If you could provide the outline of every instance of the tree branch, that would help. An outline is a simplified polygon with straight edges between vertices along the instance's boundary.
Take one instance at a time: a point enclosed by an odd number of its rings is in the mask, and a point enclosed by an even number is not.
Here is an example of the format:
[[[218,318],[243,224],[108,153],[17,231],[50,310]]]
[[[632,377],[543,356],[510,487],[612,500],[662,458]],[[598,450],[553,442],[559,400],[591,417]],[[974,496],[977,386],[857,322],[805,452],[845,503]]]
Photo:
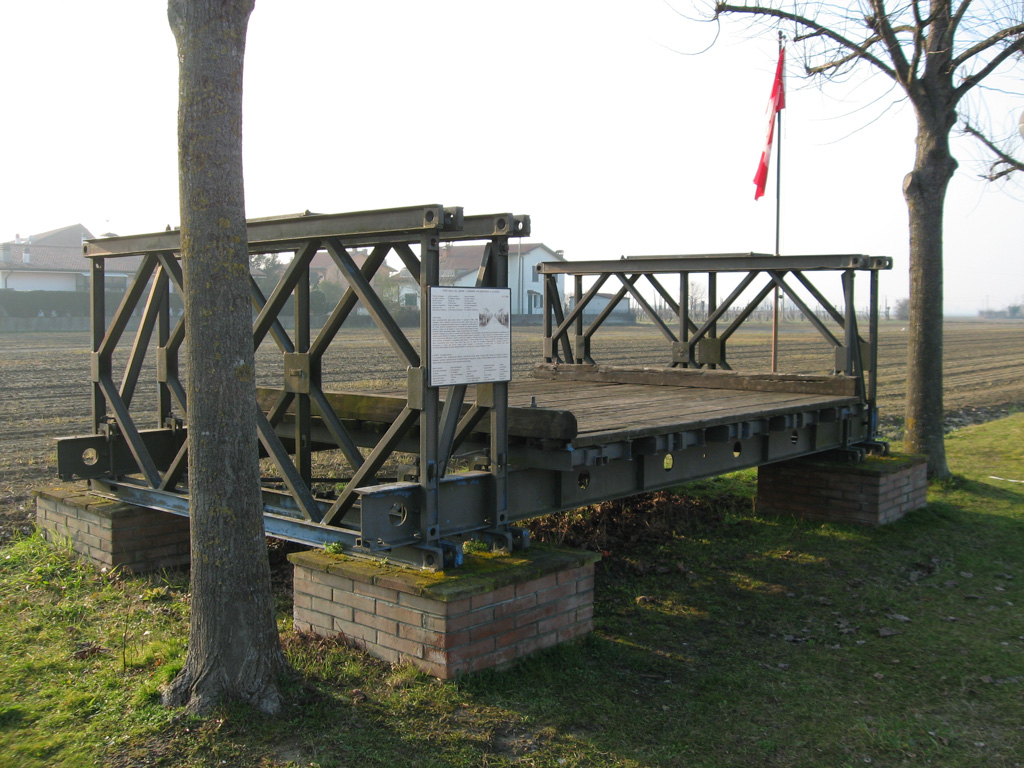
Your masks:
[[[717,2],[715,8],[715,19],[724,14],[744,14],[756,16],[765,16],[792,22],[813,32],[813,36],[826,38],[855,54],[854,58],[858,57],[870,63],[890,78],[898,81],[895,70],[873,54],[861,44],[852,41],[810,18],[794,13],[759,5],[747,6],[732,5],[724,2]],[[823,65],[823,69],[829,69],[828,65]]]
[[[952,60],[952,68],[958,68],[971,58],[993,47],[1009,37],[1019,35],[1018,39],[995,55],[984,67],[969,77],[964,79],[955,91],[957,101],[968,91],[980,82],[1011,56],[1024,50],[1024,23],[1002,30],[968,49]]]
[[[897,81],[909,90],[910,83],[915,73],[906,60],[896,32],[890,23],[887,11],[882,0],[869,0],[874,15],[866,20],[869,25],[883,41],[894,68]],[[914,60],[918,60],[919,38],[915,33]]]
[[[967,11],[971,5],[972,0],[963,0],[960,5],[955,11],[952,16],[949,31],[950,37],[954,37]]]
[[[1024,162],[1017,160],[998,147],[985,135],[969,123],[964,123],[964,132],[973,136],[999,159],[990,166],[990,173],[981,177],[990,181],[994,181],[1016,172],[1024,172]],[[1005,165],[1006,167],[996,171],[1000,165]]]

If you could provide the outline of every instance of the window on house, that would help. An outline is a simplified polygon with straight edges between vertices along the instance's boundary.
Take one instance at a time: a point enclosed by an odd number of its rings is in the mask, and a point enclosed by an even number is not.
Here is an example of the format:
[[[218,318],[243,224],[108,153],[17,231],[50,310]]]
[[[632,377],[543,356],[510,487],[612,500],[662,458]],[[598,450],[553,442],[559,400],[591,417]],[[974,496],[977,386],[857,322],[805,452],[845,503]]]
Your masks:
[[[90,286],[89,281],[88,275],[84,274],[76,274],[76,286],[75,290],[81,292],[88,291]]]
[[[535,264],[533,270],[532,279],[534,283],[539,282],[540,278],[539,268],[539,264]]]

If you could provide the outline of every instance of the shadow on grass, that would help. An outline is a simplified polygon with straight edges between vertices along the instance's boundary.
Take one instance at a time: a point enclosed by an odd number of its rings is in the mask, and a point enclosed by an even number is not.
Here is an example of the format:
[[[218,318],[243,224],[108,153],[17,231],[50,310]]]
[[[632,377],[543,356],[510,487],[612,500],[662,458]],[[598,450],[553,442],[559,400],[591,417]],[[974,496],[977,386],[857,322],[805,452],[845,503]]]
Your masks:
[[[931,503],[892,526],[873,529],[730,512],[666,530],[657,543],[646,540],[612,550],[596,568],[595,634],[583,642],[552,649],[507,668],[440,683],[407,666],[392,667],[339,643],[285,634],[287,653],[302,677],[286,684],[287,707],[279,718],[267,718],[240,707],[229,707],[206,721],[183,720],[105,750],[103,765],[234,766],[576,766],[838,766],[867,764],[1012,765],[1024,750],[1021,661],[1024,656],[1024,617],[1012,606],[1024,604],[1021,494],[970,478],[931,489]],[[0,710],[0,728],[18,729],[24,720],[18,712]],[[128,717],[157,720],[167,715],[142,706]],[[750,508],[741,499],[731,509]]]

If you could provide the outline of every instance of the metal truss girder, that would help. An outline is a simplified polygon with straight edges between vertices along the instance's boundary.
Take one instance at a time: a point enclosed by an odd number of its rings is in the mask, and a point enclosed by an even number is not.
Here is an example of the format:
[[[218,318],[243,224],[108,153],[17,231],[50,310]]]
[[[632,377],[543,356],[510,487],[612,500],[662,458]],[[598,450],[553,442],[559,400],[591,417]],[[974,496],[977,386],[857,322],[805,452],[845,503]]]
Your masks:
[[[456,231],[462,229],[462,209],[446,209],[436,204],[400,208],[335,214],[304,214],[248,220],[247,225],[250,252],[272,252],[276,250],[289,250],[308,240],[336,236],[349,239],[380,236],[416,235],[449,229]],[[180,251],[180,230],[174,229],[165,232],[89,240],[82,246],[86,257],[124,256],[161,251]]]
[[[850,254],[782,256],[754,253],[734,253],[730,254],[717,254],[629,256],[617,261],[593,260],[566,262],[548,262],[538,265],[538,271],[542,274],[574,274],[597,275],[612,271],[633,274],[646,274],[664,272],[698,272],[781,271],[847,270],[887,270],[892,268],[892,258]]]

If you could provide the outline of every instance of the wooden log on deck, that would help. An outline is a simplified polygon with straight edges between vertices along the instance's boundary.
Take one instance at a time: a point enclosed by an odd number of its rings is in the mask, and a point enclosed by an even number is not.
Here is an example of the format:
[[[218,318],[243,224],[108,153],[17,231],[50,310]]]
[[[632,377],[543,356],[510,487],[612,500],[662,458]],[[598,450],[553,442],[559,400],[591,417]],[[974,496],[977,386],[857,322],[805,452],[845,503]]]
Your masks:
[[[536,379],[702,388],[826,395],[849,397],[856,396],[856,378],[843,375],[825,376],[773,373],[744,373],[733,371],[684,368],[657,368],[579,364],[537,363],[532,374]]]

